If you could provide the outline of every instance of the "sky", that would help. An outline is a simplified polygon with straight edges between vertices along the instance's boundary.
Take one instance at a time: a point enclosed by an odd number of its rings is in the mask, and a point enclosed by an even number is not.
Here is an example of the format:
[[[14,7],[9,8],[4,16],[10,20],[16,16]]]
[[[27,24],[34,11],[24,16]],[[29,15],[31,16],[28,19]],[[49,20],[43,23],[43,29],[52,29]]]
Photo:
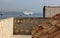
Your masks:
[[[60,6],[60,0],[0,0],[0,11],[22,11],[29,10],[35,13],[43,13],[43,6]]]

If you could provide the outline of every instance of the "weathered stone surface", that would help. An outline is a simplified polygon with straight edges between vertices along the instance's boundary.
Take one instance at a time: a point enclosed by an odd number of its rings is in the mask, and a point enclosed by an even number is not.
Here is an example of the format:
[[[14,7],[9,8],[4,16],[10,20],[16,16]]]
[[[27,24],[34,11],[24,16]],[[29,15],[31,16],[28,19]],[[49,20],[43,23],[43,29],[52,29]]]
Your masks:
[[[13,26],[14,30],[14,35],[18,34],[17,35],[19,34],[24,35],[31,35],[31,31],[34,29],[31,28],[36,27],[41,23],[44,22],[50,18],[43,19],[43,18],[36,17],[38,18],[32,17],[34,18],[30,17],[22,18],[16,17],[18,18],[14,18],[14,28]]]

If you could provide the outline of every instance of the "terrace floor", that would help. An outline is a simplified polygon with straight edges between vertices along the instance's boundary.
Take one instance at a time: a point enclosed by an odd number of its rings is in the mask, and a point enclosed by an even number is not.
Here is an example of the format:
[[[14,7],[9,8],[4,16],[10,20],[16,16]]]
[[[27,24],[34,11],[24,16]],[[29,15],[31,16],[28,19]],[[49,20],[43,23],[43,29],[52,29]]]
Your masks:
[[[13,38],[32,38],[31,35],[14,35]]]

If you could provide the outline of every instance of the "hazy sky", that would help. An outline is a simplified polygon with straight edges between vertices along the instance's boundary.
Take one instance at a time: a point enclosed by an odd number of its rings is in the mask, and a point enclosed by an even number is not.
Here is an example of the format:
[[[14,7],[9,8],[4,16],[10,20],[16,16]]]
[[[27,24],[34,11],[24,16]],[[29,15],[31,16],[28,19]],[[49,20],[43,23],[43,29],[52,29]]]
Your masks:
[[[46,6],[60,6],[60,0],[0,0],[0,11],[20,11],[22,9],[23,10],[27,10],[25,9],[30,10],[34,12],[37,12],[42,13],[43,12],[43,8],[44,4]]]

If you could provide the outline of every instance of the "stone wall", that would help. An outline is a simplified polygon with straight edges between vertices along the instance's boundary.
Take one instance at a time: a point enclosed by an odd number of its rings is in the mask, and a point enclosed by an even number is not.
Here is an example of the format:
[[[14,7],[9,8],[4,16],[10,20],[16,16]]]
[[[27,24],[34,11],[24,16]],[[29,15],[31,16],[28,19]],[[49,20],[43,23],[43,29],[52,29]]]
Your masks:
[[[10,17],[12,18],[1,19],[0,22],[0,38],[18,38],[22,37],[22,38],[27,37],[31,38],[31,36],[25,36],[27,35],[31,35],[31,31],[33,30],[33,27],[35,27],[39,25],[40,23],[44,22],[48,19],[50,18],[42,19],[44,18],[22,18],[16,17],[18,18],[14,18]],[[22,35],[22,34],[26,34],[23,36]],[[17,35],[18,35],[18,36],[17,37]]]
[[[41,18],[14,18],[14,35],[18,35],[16,34],[21,35],[31,35],[31,31],[33,30],[33,27],[36,27],[43,22],[45,22],[48,18],[45,19]]]
[[[55,15],[60,13],[60,6],[45,6],[44,10],[45,10],[43,14],[46,16],[44,17],[51,17]]]

